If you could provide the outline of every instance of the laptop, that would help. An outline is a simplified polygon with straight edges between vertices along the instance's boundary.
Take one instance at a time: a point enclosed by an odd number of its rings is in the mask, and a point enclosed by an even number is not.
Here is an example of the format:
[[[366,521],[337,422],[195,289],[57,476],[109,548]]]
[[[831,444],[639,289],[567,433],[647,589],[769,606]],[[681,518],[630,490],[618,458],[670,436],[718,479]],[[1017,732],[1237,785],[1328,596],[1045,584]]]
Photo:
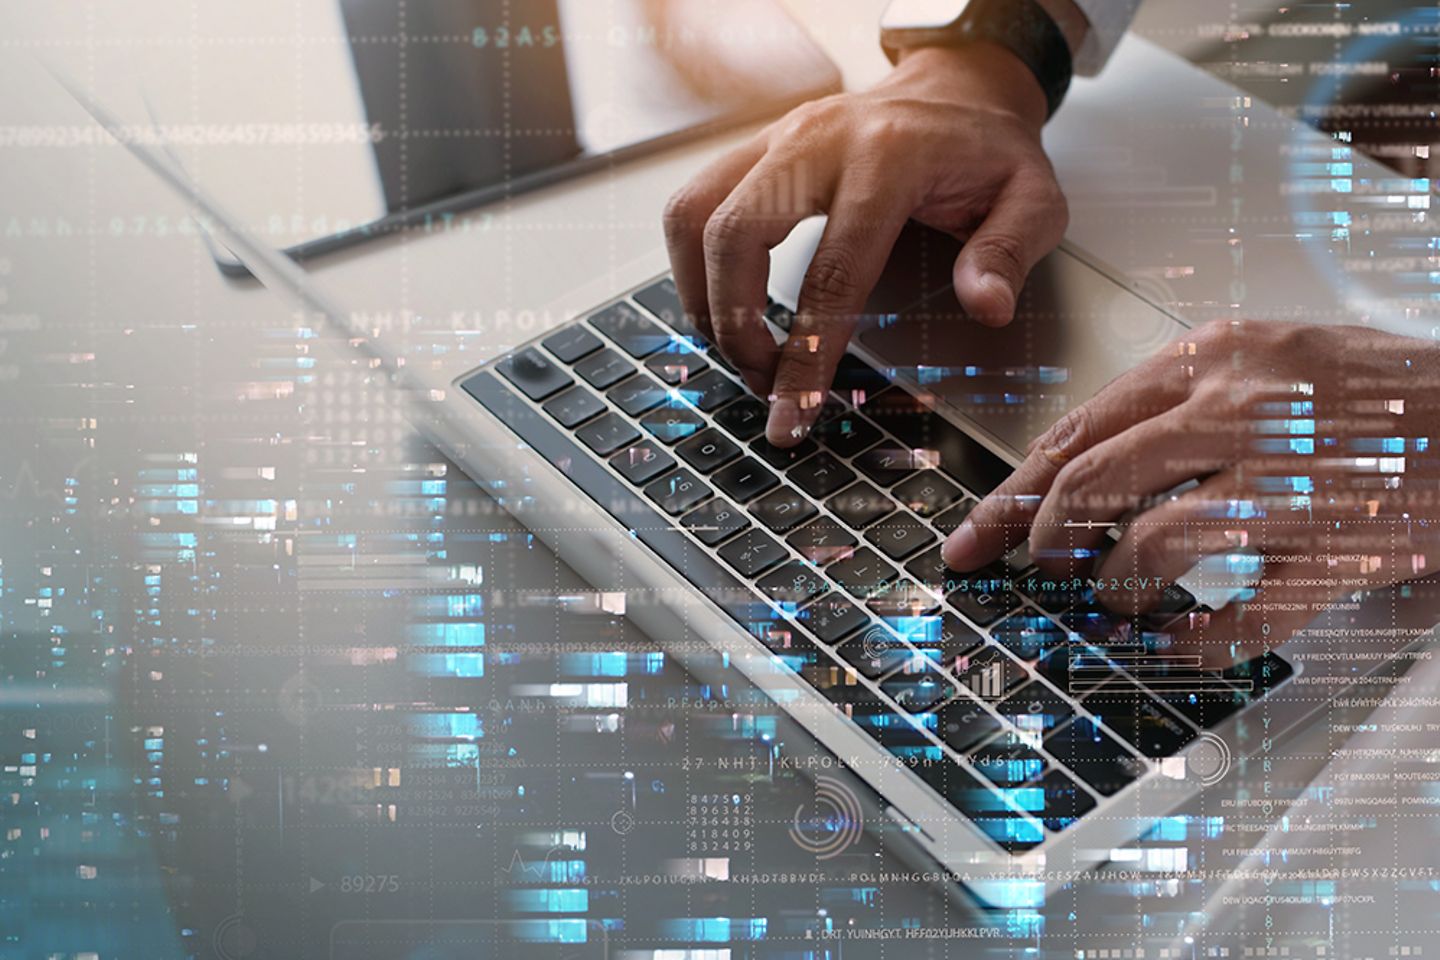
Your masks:
[[[1204,569],[1171,586],[1163,609],[1141,621],[1120,621],[1100,607],[1085,579],[1057,580],[1037,574],[1022,545],[988,569],[965,575],[945,569],[938,552],[944,536],[1019,463],[1029,438],[1137,360],[1065,319],[1104,316],[1109,338],[1152,346],[1185,337],[1187,327],[1081,249],[1064,245],[1037,268],[1011,327],[944,336],[964,321],[945,272],[922,267],[954,259],[954,240],[916,228],[907,232],[871,302],[811,438],[786,451],[764,441],[765,406],[684,316],[661,253],[621,271],[635,282],[567,297],[526,342],[478,367],[461,352],[424,364],[408,361],[285,256],[270,248],[160,149],[128,136],[127,148],[203,212],[226,246],[268,287],[351,335],[386,374],[413,423],[595,588],[624,595],[626,614],[698,676],[725,685],[740,675],[766,693],[790,720],[787,748],[817,779],[817,803],[833,811],[818,820],[796,811],[793,838],[817,857],[833,856],[863,823],[897,830],[916,857],[992,905],[1015,905],[1018,890],[1040,897],[1069,883],[1313,715],[1331,697],[1374,678],[1336,659],[1309,658],[1303,637],[1222,672],[1162,652],[1167,628],[1226,601]],[[822,225],[811,220],[774,253],[767,319],[776,338],[785,336],[803,272]],[[1395,624],[1390,604],[1380,594],[1343,613],[1344,621]],[[119,128],[105,107],[71,89],[103,126]],[[1008,382],[1003,392],[974,389],[985,375]],[[1374,657],[1372,675],[1404,668]]]

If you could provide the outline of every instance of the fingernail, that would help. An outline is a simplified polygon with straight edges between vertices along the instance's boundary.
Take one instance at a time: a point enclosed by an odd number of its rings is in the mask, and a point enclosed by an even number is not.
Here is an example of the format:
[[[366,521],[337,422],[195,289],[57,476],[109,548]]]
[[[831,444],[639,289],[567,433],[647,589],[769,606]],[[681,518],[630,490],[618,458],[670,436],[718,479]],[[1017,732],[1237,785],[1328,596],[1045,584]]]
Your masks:
[[[774,446],[791,446],[808,433],[808,424],[802,421],[798,403],[791,397],[782,397],[772,401],[767,422],[766,435],[768,441]]]
[[[960,571],[966,570],[975,565],[972,558],[978,546],[978,538],[974,529],[967,520],[945,542],[942,552],[943,558],[949,568]]]

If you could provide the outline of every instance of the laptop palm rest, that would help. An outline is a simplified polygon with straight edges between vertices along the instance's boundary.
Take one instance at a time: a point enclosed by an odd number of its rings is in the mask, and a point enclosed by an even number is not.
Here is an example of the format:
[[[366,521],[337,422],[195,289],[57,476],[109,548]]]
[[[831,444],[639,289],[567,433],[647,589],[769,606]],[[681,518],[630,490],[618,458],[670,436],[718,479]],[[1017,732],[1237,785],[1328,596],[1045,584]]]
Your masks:
[[[967,317],[954,295],[949,276],[960,242],[932,231],[909,230],[888,266],[877,298],[858,335],[860,344],[899,377],[928,389],[938,401],[1017,453],[1067,411],[1093,396],[1100,388],[1187,331],[1184,324],[1065,247],[1045,258],[1032,273],[1012,323],[1002,328],[987,327]],[[899,291],[930,291],[891,313],[877,299],[905,299]]]

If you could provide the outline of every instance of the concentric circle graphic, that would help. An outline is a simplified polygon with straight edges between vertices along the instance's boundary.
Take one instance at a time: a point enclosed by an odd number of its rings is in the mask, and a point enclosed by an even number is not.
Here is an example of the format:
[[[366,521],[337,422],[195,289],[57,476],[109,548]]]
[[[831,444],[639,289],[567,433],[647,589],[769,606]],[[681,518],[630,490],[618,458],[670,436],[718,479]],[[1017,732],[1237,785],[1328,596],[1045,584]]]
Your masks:
[[[254,932],[239,915],[231,915],[222,920],[216,927],[212,936],[212,945],[216,955],[224,960],[243,960],[254,952],[259,943]]]
[[[624,836],[629,834],[635,828],[635,819],[628,811],[622,810],[618,810],[612,817],[610,823],[613,831],[618,835]]]
[[[1226,741],[1214,733],[1207,731],[1200,734],[1196,747],[1191,749],[1189,771],[1202,785],[1209,786],[1219,782],[1227,775],[1232,765],[1232,753]]]
[[[859,799],[847,785],[833,778],[821,775],[815,781],[814,816],[807,817],[805,805],[797,806],[789,832],[792,840],[798,847],[822,860],[836,857],[858,841],[863,830],[863,815]]]
[[[879,659],[895,645],[892,637],[882,626],[872,625],[861,637],[861,648],[863,656],[867,659]]]

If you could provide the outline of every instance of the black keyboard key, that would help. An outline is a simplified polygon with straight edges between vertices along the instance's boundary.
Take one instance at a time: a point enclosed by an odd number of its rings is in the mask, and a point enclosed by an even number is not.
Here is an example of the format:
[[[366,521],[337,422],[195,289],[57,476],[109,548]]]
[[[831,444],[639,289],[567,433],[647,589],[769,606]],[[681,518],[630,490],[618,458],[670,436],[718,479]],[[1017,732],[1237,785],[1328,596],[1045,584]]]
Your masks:
[[[533,347],[528,347],[500,361],[496,366],[497,371],[533,401],[540,401],[571,385],[574,379],[561,367]]]
[[[1028,574],[1033,566],[1033,562],[1029,550],[1028,539],[1011,548],[996,563],[1004,571],[1017,578]]]
[[[990,739],[1005,729],[1002,723],[978,704],[965,697],[961,697],[938,709],[938,720],[936,733],[946,744],[959,753],[966,753],[979,744]]]
[[[1210,729],[1219,725],[1247,705],[1248,698],[1240,691],[1226,691],[1218,689],[1156,689],[1150,686],[1151,693],[1173,710],[1200,729]]]
[[[695,412],[687,407],[671,404],[652,411],[639,420],[640,425],[659,440],[668,445],[673,445],[697,434],[706,427],[704,420]]]
[[[630,376],[634,371],[634,366],[610,348],[606,348],[587,357],[573,366],[574,371],[596,389],[605,390]]]
[[[718,411],[714,416],[716,424],[742,442],[752,439],[764,431],[768,415],[767,409],[761,401],[749,396],[740,399]]]
[[[1096,806],[1096,801],[1074,781],[1059,771],[1053,769],[1020,793],[1028,797],[1032,788],[1039,792],[1040,808],[1026,811],[1042,821],[1049,831],[1059,833],[1077,821]]]
[[[739,508],[721,498],[714,498],[682,517],[680,521],[681,525],[694,532],[699,539],[708,546],[714,546],[750,526],[750,521]]]
[[[742,388],[717,371],[709,370],[689,380],[679,389],[681,394],[703,412],[711,412],[743,395]]]
[[[650,356],[645,363],[646,368],[662,381],[672,386],[684,385],[710,367],[701,354],[676,342],[671,342],[665,349]]]
[[[1023,686],[1004,700],[996,707],[996,711],[1022,732],[1039,738],[1069,720],[1075,715],[1074,704],[1040,681],[1033,681]]]
[[[627,303],[620,302],[610,306],[588,319],[591,325],[613,341],[632,357],[642,359],[660,350],[673,341],[667,332]]]
[[[1099,793],[1106,796],[1114,794],[1145,773],[1145,764],[1131,754],[1090,718],[1081,716],[1053,732],[1043,740],[1044,747],[1050,755]]]
[[[681,468],[660,479],[655,481],[643,492],[654,501],[669,515],[677,517],[710,496],[712,492],[706,484],[686,469]]]
[[[750,529],[729,542],[718,551],[720,557],[743,577],[754,578],[787,558],[788,554],[780,544],[762,531]]]
[[[936,540],[936,534],[907,514],[896,514],[871,527],[864,536],[890,559],[898,562],[924,548]]]
[[[1048,768],[1045,759],[1023,738],[1015,734],[1003,733],[999,737],[974,750],[971,755],[972,763],[979,772],[1000,787],[1014,787],[1040,776]]]
[[[491,370],[484,370],[465,380],[462,388],[541,457],[573,478],[578,491],[583,491],[608,514],[634,531],[633,535],[673,569],[683,574],[694,592],[709,599],[741,628],[755,632],[758,625],[774,624],[773,609],[759,597],[747,581],[735,575],[730,564],[697,547],[692,536],[672,525],[654,522],[659,517],[653,505],[609,469],[586,453],[576,435],[562,430]],[[789,633],[799,637],[798,629]]]
[[[722,434],[714,429],[706,429],[680,444],[676,449],[676,453],[695,469],[705,473],[712,472],[740,455],[739,447]]]
[[[765,526],[776,533],[785,534],[811,518],[818,512],[816,507],[796,491],[787,487],[781,487],[761,498],[749,506],[750,513]]]
[[[913,642],[921,642],[929,631],[930,623],[911,623],[917,618],[928,618],[939,610],[939,602],[935,597],[912,581],[902,579],[893,582],[871,596],[867,603],[868,608],[879,617],[895,626],[897,630]]]
[[[897,499],[921,517],[929,517],[937,515],[964,497],[963,491],[935,470],[926,470],[898,484],[892,492]]]
[[[920,658],[920,654],[876,624],[842,644],[837,651],[843,659],[865,677],[874,680],[893,672]]]
[[[667,277],[631,295],[634,300],[676,332],[699,343],[704,342],[694,324],[684,311],[673,279]]]
[[[638,417],[665,402],[668,396],[666,389],[647,375],[638,374],[610,388],[606,396],[625,413],[633,417]]]
[[[647,484],[667,471],[675,465],[675,460],[656,442],[647,440],[633,445],[610,458],[611,465],[631,483],[640,486]]]
[[[858,542],[855,536],[828,517],[822,516],[787,536],[787,542],[808,561],[819,567],[852,555]]]
[[[745,457],[718,471],[712,478],[714,483],[724,492],[738,502],[746,502],[767,492],[779,485],[779,480],[766,468],[753,458]]]
[[[1162,589],[1160,603],[1147,613],[1147,618],[1155,625],[1166,624],[1195,607],[1196,601],[1193,595],[1173,581]]]
[[[803,609],[796,616],[797,621],[824,644],[833,645],[872,622],[869,616],[857,606],[838,592],[832,592]]]
[[[1116,678],[1082,697],[1082,705],[1109,729],[1145,755],[1154,758],[1171,757],[1197,736],[1194,731],[1147,693],[1125,678]]]
[[[543,346],[552,354],[564,363],[571,364],[601,348],[604,344],[593,332],[578,324],[574,324],[558,331],[542,341]]]
[[[899,448],[888,442],[883,442],[858,456],[852,462],[859,471],[881,487],[888,487],[904,479],[918,469],[930,466],[923,457],[917,457],[915,451]]]
[[[883,436],[880,430],[855,411],[847,411],[831,419],[822,421],[812,432],[812,436],[823,446],[843,459],[853,457],[882,440]]]
[[[801,561],[789,561],[767,574],[757,582],[757,587],[767,596],[778,603],[799,607],[829,590],[829,585],[813,566]]]
[[[967,489],[981,496],[988,495],[1013,471],[1009,464],[905,391],[893,388],[869,398],[861,409],[875,423],[892,434],[908,449],[933,452],[940,470]]]
[[[991,634],[996,642],[1022,661],[1033,662],[1057,654],[1064,656],[1069,646],[1068,635],[1064,629],[1043,615],[1028,611],[1022,611],[1004,619],[991,628]]]
[[[640,434],[632,424],[615,413],[608,413],[578,428],[576,435],[586,446],[600,456],[607,457],[638,439]]]
[[[898,577],[897,571],[870,549],[861,547],[848,558],[831,565],[828,569],[829,576],[842,587],[853,595],[862,598],[867,598],[883,590]]]
[[[958,657],[946,667],[956,675],[961,685],[979,699],[989,703],[995,703],[1005,698],[1028,679],[1026,672],[1018,664],[995,647],[986,645],[971,654]]]
[[[949,569],[943,558],[941,545],[937,545],[910,560],[905,566],[906,571],[920,582],[943,595],[958,587],[963,576]]]
[[[544,402],[543,409],[565,428],[573,428],[604,411],[608,408],[598,397],[581,387],[576,386]]]
[[[762,437],[751,443],[751,449],[766,462],[777,469],[784,469],[815,453],[818,448],[812,439],[807,438],[795,446],[788,448],[778,448]]]
[[[967,498],[955,506],[932,518],[931,522],[939,530],[941,534],[947,536],[960,526],[979,501],[973,498]]]
[[[938,651],[936,655],[937,662],[947,671],[960,675],[958,667],[960,660],[973,654],[985,641],[984,637],[952,613],[945,611],[935,620],[935,624],[926,637],[926,646],[933,647]]]
[[[793,325],[795,317],[793,311],[778,302],[771,301],[764,312],[765,318],[785,332],[789,332]]]
[[[855,473],[830,454],[822,451],[792,467],[786,475],[789,479],[812,497],[822,499],[829,496],[852,482],[855,477]]]
[[[861,529],[895,511],[895,503],[888,497],[866,482],[859,482],[833,497],[827,502],[827,506],[846,524],[856,529]]]
[[[903,709],[912,714],[922,713],[954,697],[957,693],[953,681],[926,661],[921,660],[919,669],[909,670],[893,675],[880,684],[882,691],[892,698]]]
[[[963,615],[981,627],[989,626],[1020,606],[1021,602],[1018,596],[1001,585],[998,589],[990,589],[988,585],[997,582],[989,578],[979,581],[972,581],[951,592],[947,597],[948,602]]]

